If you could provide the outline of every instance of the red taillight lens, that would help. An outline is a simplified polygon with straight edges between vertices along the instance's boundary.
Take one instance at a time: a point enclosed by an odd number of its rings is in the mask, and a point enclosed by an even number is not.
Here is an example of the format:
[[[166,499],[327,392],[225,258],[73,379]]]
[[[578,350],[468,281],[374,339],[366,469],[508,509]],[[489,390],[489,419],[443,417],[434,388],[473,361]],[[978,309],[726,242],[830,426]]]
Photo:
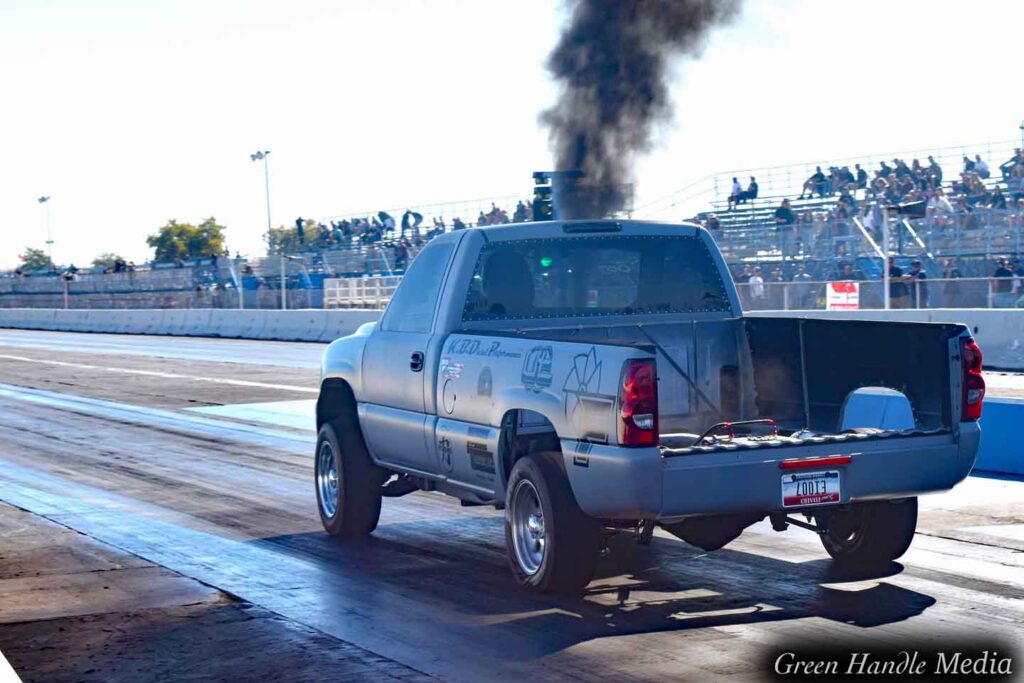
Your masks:
[[[969,339],[961,343],[962,375],[963,392],[961,421],[975,421],[981,418],[983,401],[985,395],[986,387],[982,372],[982,352],[973,339]]]
[[[654,446],[659,442],[658,428],[657,383],[655,360],[629,360],[624,364],[621,377],[619,394],[620,416],[618,428],[618,443],[622,446]]]

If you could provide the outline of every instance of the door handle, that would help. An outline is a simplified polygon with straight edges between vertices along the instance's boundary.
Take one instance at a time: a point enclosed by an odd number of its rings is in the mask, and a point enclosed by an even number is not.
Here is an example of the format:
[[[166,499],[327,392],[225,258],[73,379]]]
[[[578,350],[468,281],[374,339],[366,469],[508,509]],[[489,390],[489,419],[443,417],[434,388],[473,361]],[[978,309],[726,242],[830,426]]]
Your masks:
[[[410,363],[410,369],[414,372],[419,372],[423,369],[424,363],[424,352],[416,351],[411,354]]]

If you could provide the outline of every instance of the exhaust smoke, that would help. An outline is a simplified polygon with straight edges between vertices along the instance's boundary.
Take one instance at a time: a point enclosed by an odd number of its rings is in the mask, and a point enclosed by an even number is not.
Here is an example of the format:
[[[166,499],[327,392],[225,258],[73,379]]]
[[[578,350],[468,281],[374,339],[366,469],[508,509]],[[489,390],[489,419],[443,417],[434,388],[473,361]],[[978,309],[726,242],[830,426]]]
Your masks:
[[[570,0],[571,18],[546,65],[561,89],[556,104],[541,115],[541,123],[547,125],[558,171],[583,171],[583,185],[555,196],[558,218],[601,218],[624,208],[627,187],[631,180],[636,155],[650,151],[655,126],[671,120],[673,111],[668,92],[672,58],[679,56],[698,57],[710,30],[736,16],[741,0]]]

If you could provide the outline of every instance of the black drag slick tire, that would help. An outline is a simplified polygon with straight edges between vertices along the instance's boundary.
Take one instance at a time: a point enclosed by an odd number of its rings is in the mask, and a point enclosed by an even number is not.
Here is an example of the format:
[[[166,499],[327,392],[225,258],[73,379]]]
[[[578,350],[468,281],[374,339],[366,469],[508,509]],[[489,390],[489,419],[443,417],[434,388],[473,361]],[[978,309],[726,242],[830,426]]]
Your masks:
[[[325,530],[335,537],[354,538],[370,535],[377,525],[381,509],[381,489],[386,476],[385,471],[374,464],[367,451],[357,422],[353,416],[343,415],[323,425],[319,431],[315,455],[315,484],[318,511]]]
[[[875,567],[887,564],[902,556],[910,546],[916,529],[918,509],[918,502],[916,497],[897,500],[873,501],[853,504],[849,510],[836,513],[829,522],[829,531],[820,537],[828,554],[840,565],[852,567]]]
[[[534,592],[579,593],[592,579],[599,550],[602,527],[599,521],[586,515],[578,506],[566,477],[558,463],[560,453],[541,453],[524,457],[516,462],[510,474],[507,490],[505,518],[506,553],[513,575],[521,587]]]

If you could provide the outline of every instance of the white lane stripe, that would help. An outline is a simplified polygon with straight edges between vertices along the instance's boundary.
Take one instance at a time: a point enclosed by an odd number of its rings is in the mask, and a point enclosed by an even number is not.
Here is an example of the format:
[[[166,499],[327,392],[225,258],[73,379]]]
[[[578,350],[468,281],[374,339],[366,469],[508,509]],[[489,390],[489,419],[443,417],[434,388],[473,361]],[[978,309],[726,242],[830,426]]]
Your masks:
[[[320,391],[315,388],[267,383],[243,380],[184,375],[172,373],[135,369],[108,367],[79,363],[38,359],[5,354],[0,354],[0,359],[5,359],[25,362],[77,368],[82,369],[98,370],[128,374],[132,374],[171,379],[183,379],[239,386],[266,388],[299,392],[304,393],[316,394]]]
[[[21,683],[21,680],[4,656],[2,652],[0,652],[0,683]]]

